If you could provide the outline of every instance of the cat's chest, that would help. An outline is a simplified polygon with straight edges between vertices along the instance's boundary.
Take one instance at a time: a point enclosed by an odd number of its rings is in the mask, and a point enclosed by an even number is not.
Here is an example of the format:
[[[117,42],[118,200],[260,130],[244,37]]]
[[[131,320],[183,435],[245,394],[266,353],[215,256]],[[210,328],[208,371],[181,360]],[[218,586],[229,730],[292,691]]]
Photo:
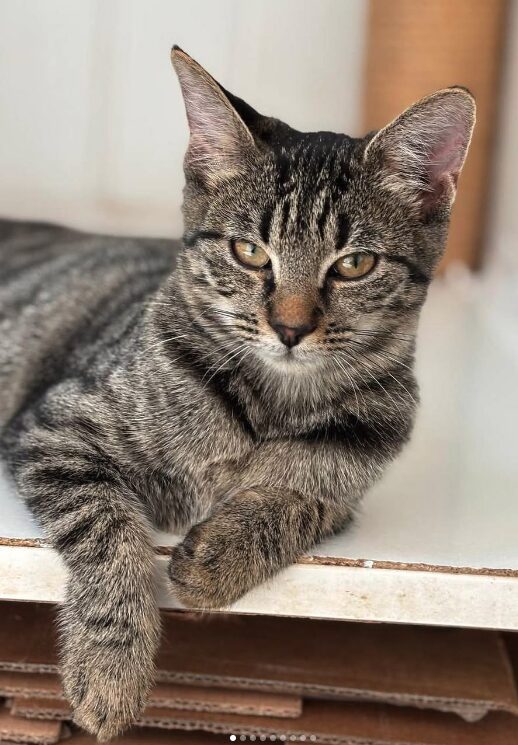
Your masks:
[[[203,391],[197,396],[193,391],[188,406],[178,407],[172,414],[170,422],[169,454],[173,466],[178,465],[187,470],[197,482],[216,482],[243,466],[257,445],[257,435],[246,415],[225,398]]]
[[[230,434],[227,430],[226,437],[224,432],[207,434],[207,447],[193,447],[190,451],[183,454],[182,462],[176,464],[180,468],[173,468],[177,475],[177,484],[182,486],[174,490],[184,504],[191,504],[195,516],[188,520],[191,524],[207,517],[216,503],[239,485],[254,456],[254,444],[237,433]]]
[[[295,441],[302,437],[307,430],[313,433],[318,430],[322,417],[320,412],[310,411],[291,402],[276,402],[272,406],[249,390],[235,386],[216,391],[207,386],[192,385],[184,389],[181,396],[175,396],[169,421],[170,427],[165,437],[163,431],[159,432],[161,442],[168,442],[167,457],[171,471],[177,473],[179,469],[188,475],[189,481],[197,493],[223,494],[243,477],[264,443]]]

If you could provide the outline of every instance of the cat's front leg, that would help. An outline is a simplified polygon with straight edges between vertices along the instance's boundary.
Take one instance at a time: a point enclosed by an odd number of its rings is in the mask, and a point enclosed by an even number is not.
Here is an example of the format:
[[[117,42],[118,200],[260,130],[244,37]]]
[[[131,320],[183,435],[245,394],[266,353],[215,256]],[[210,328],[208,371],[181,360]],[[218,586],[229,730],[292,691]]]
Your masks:
[[[296,560],[320,540],[342,528],[351,518],[361,496],[382,472],[393,452],[381,442],[374,455],[371,447],[377,432],[373,431],[369,436],[370,447],[358,436],[323,442],[289,441],[264,443],[256,448],[245,466],[234,474],[236,485],[208,519],[192,528],[182,543],[173,549],[169,572],[177,598],[185,605],[191,607],[226,607],[253,588]]]
[[[293,562],[319,540],[343,524],[347,519],[347,514],[337,510],[336,503],[324,500],[315,494],[306,495],[285,489],[257,487],[243,490],[221,505],[211,517],[192,528],[182,543],[174,548],[168,571],[176,596],[186,607],[215,608],[228,606],[248,591]]]
[[[35,444],[20,450],[16,458],[21,464],[15,474],[23,495],[54,547],[60,552],[68,571],[66,598],[60,613],[61,647],[61,671],[65,693],[73,708],[75,722],[102,740],[110,739],[134,722],[143,708],[154,674],[154,659],[159,637],[160,624],[154,586],[154,559],[149,526],[136,499],[126,487],[115,469],[94,450],[63,435],[49,432]]]

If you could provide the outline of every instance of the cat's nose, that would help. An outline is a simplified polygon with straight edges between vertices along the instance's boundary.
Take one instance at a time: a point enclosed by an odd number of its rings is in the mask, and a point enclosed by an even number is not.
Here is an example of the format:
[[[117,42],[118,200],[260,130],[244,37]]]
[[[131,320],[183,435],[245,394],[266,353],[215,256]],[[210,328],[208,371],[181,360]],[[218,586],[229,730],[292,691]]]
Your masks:
[[[310,291],[302,292],[291,292],[279,287],[276,291],[269,309],[268,320],[270,325],[284,345],[289,349],[300,343],[302,339],[316,329],[322,312],[316,301],[315,292]]]
[[[315,321],[307,324],[295,326],[289,326],[278,323],[272,323],[271,325],[284,345],[289,348],[296,346],[302,339],[316,329],[317,324]]]

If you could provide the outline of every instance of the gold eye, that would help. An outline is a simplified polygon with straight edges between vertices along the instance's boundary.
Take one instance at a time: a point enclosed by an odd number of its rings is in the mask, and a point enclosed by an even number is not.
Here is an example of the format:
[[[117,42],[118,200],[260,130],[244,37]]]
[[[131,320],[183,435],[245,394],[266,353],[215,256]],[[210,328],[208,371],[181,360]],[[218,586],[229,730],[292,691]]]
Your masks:
[[[266,267],[270,262],[270,258],[264,249],[251,242],[244,240],[236,240],[232,242],[232,249],[235,256],[241,263],[250,268],[259,269]]]
[[[342,257],[333,265],[332,269],[337,276],[346,279],[356,279],[364,276],[372,270],[376,264],[377,259],[374,254],[367,252],[356,252]]]

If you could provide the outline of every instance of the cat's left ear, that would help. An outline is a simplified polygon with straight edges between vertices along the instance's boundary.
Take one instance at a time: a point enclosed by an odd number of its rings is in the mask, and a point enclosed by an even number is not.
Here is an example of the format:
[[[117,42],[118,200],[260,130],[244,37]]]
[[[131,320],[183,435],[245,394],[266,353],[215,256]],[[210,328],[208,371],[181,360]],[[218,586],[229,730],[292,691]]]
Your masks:
[[[380,165],[382,174],[382,187],[418,209],[424,217],[443,209],[449,210],[455,197],[458,178],[465,160],[475,123],[476,109],[473,96],[465,88],[455,87],[440,91],[417,102],[374,136],[367,146],[364,157],[366,161],[374,161]]]
[[[177,46],[172,48],[171,59],[179,80],[184,100],[190,132],[190,139],[184,163],[186,173],[194,174],[204,182],[214,185],[223,179],[231,177],[239,173],[256,152],[256,148],[252,134],[228,99],[220,85],[192,58]]]

